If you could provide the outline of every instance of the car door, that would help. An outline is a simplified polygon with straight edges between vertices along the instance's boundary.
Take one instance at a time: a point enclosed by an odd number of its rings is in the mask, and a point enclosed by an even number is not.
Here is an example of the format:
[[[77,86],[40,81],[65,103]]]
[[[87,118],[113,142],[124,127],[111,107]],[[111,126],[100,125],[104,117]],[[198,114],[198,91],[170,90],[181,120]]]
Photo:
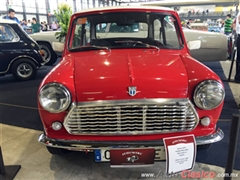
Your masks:
[[[20,41],[20,38],[10,25],[6,24],[0,24],[0,62],[0,74],[3,74],[7,72],[9,68],[9,66],[12,60],[15,58],[16,54],[16,53],[13,52],[15,51],[19,41]]]

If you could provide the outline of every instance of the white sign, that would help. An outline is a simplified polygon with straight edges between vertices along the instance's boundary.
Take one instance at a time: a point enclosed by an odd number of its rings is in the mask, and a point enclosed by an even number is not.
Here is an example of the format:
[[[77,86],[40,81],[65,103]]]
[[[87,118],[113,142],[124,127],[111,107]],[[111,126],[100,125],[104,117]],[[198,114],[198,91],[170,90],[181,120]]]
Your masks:
[[[196,157],[196,146],[195,139],[194,135],[187,135],[183,136],[179,136],[167,138],[163,138],[164,142],[166,154],[166,173],[169,175],[181,172],[184,170],[192,170],[194,166]]]

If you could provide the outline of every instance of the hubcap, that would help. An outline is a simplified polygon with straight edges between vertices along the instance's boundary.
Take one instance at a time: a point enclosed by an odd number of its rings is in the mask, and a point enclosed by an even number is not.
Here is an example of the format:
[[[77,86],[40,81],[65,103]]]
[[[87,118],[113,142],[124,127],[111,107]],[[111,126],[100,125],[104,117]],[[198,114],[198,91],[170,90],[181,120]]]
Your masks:
[[[20,77],[24,78],[28,78],[33,73],[33,69],[31,65],[27,63],[24,63],[20,64],[17,68],[17,73]]]
[[[51,59],[51,54],[48,48],[44,46],[41,46],[41,49],[44,53],[44,58],[46,63],[50,61]]]

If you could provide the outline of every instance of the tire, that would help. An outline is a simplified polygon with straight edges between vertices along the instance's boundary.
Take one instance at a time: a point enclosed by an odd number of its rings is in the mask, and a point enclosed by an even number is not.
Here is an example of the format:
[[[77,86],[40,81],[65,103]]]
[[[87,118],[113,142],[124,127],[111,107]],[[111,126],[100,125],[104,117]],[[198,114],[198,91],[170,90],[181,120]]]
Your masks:
[[[55,148],[47,146],[46,146],[48,151],[52,154],[55,155],[63,155],[69,153],[69,151],[65,149],[59,148]]]
[[[52,47],[47,43],[39,42],[37,43],[39,44],[41,49],[44,53],[45,63],[46,61],[45,65],[53,65],[57,60],[57,54],[53,51]]]
[[[210,148],[211,146],[211,144],[206,144],[202,145],[198,145],[197,147],[197,150],[206,150]]]
[[[37,72],[37,68],[35,63],[31,60],[27,59],[16,59],[11,66],[11,68],[10,70],[13,76],[18,80],[22,81],[26,81],[32,79],[36,76]]]

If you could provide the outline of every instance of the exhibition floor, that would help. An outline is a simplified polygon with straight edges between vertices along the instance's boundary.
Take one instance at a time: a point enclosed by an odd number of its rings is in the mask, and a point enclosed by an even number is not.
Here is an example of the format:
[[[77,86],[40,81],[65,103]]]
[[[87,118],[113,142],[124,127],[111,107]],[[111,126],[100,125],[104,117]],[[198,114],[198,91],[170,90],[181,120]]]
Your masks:
[[[93,162],[93,155],[89,154],[74,152],[61,157],[51,155],[42,144],[38,143],[37,140],[40,131],[38,131],[6,125],[2,125],[2,143],[4,160],[6,165],[20,165],[22,166],[15,178],[15,180],[108,180],[123,180],[152,179],[162,179],[162,173],[165,172],[165,162],[157,162],[153,167],[141,168],[110,168],[109,163],[103,163],[101,164]],[[202,171],[211,173],[220,174],[224,173],[224,168],[200,163],[196,163],[193,171],[196,172],[203,172]],[[158,178],[154,178],[140,177],[146,173],[153,174],[156,176],[159,174]],[[177,177],[173,178],[164,178],[167,179],[184,179],[181,174]],[[208,178],[209,179],[223,179],[222,177]],[[240,177],[240,171],[234,171],[234,173],[238,173]],[[199,179],[197,178],[189,178],[192,179]],[[223,158],[227,158],[227,156]]]
[[[16,82],[11,75],[0,78],[0,123],[0,143],[2,150],[5,165],[21,165],[21,168],[14,180],[63,180],[78,180],[83,179],[96,180],[107,179],[112,180],[119,179],[123,180],[132,179],[217,179],[223,179],[223,175],[227,158],[227,154],[229,139],[229,133],[232,114],[239,114],[239,110],[237,106],[240,102],[240,84],[224,81],[227,96],[222,114],[220,118],[219,125],[224,131],[226,135],[223,140],[213,145],[209,150],[197,153],[197,161],[193,170],[195,174],[180,174],[176,177],[168,178],[162,178],[165,171],[166,162],[156,162],[153,167],[141,168],[110,168],[109,163],[94,163],[92,154],[73,152],[63,156],[54,156],[49,153],[43,145],[37,142],[38,135],[42,132],[42,126],[37,111],[35,99],[38,85],[45,74],[49,67],[44,67],[39,72],[36,80],[30,83],[24,82]],[[223,80],[227,79],[231,62],[226,60],[220,66],[218,62],[210,63],[204,63],[209,67],[215,71]],[[235,167],[233,180],[240,178],[240,153],[236,153]],[[201,176],[200,178],[196,177],[196,173],[215,174],[215,178]],[[238,140],[238,152],[240,152],[240,137]],[[22,91],[27,93],[21,94]],[[233,76],[235,68],[233,68]]]

